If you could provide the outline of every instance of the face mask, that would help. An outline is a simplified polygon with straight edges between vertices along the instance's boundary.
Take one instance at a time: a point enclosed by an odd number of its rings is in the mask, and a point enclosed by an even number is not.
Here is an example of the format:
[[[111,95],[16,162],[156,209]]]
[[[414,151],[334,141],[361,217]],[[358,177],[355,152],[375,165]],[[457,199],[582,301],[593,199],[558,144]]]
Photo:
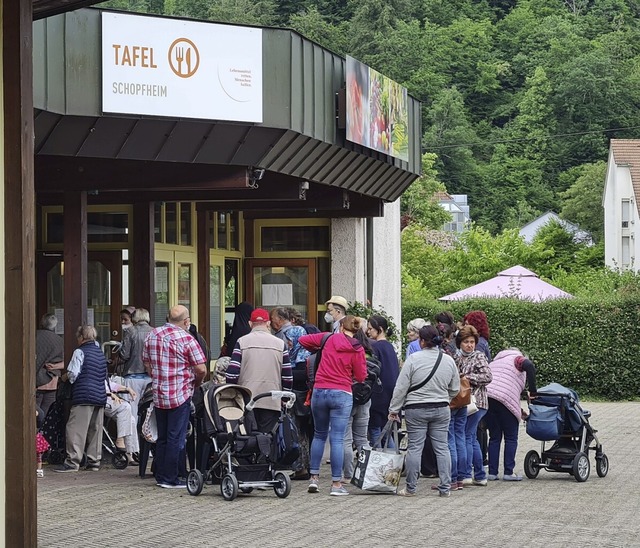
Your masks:
[[[329,323],[333,323],[334,319],[333,318],[329,313],[330,312],[326,312],[324,316],[324,318],[325,322]]]
[[[133,324],[121,324],[122,331],[130,329],[132,326],[133,328]]]

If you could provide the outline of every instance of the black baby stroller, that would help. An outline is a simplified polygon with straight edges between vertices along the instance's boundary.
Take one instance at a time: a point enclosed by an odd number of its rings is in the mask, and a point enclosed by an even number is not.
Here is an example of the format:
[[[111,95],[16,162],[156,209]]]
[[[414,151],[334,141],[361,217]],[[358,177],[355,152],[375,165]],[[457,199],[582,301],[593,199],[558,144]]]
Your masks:
[[[578,396],[574,391],[556,383],[552,383],[538,390],[537,395],[529,404],[530,414],[527,420],[526,429],[528,435],[541,442],[541,456],[534,449],[525,454],[524,469],[527,478],[536,479],[541,468],[550,471],[570,473],[579,482],[587,481],[590,473],[589,451],[595,451],[596,470],[599,477],[606,477],[609,467],[609,461],[596,435],[596,431],[589,423],[590,412],[580,406]],[[553,440],[554,444],[546,450],[545,444]]]
[[[258,395],[253,400],[250,389],[237,385],[229,384],[211,387],[204,395],[204,404],[205,410],[204,421],[206,433],[210,438],[213,449],[209,461],[213,463],[203,473],[198,469],[190,470],[187,479],[187,489],[190,494],[196,496],[200,494],[206,481],[220,486],[221,494],[225,500],[234,500],[239,492],[250,493],[255,488],[272,487],[279,498],[286,498],[291,492],[291,482],[288,475],[277,470],[274,461],[274,433],[259,433],[252,410],[257,400],[268,397],[287,401],[275,430],[284,423],[286,412],[295,402],[295,394],[287,391],[274,391]]]

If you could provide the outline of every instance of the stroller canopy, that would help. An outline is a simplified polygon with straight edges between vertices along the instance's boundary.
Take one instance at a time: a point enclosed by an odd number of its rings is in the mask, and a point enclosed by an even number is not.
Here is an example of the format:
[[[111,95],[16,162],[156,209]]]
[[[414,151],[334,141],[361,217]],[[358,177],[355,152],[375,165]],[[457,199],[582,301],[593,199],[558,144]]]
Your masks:
[[[237,423],[245,416],[247,404],[251,401],[252,395],[251,391],[247,388],[242,386],[231,384],[216,387],[208,390],[204,396],[206,403],[205,426],[208,436],[220,432],[230,432]]]

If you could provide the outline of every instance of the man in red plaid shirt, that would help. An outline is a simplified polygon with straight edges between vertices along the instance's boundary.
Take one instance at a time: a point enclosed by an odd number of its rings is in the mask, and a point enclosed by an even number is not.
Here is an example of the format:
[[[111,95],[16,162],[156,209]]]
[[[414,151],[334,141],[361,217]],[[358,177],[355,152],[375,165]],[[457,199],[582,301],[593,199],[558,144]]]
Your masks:
[[[206,359],[197,341],[188,331],[190,323],[189,311],[186,307],[179,305],[171,308],[166,325],[153,329],[146,339],[143,352],[143,361],[152,381],[153,396],[158,432],[155,455],[155,476],[158,486],[165,488],[184,488],[186,484],[178,479],[180,455],[184,448],[194,388],[200,384],[206,373]]]

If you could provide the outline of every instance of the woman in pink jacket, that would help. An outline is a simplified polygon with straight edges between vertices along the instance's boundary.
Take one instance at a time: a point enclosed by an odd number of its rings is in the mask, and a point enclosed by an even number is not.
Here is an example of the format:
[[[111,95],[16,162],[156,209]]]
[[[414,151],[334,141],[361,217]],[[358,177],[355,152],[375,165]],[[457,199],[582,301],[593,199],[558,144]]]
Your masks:
[[[366,359],[364,349],[354,335],[360,327],[360,319],[350,315],[342,318],[339,331],[329,336],[325,342],[315,376],[311,404],[315,430],[310,452],[310,470],[311,476],[308,492],[315,493],[319,490],[318,483],[320,466],[327,437],[330,436],[330,459],[332,474],[331,496],[348,495],[348,491],[341,484],[344,454],[343,442],[353,403],[352,388],[353,379],[362,383],[367,376]],[[322,344],[323,333],[301,336],[299,340],[300,345],[312,352],[318,351]]]
[[[499,352],[490,364],[492,379],[491,383],[487,385],[488,409],[486,420],[489,432],[489,446],[488,450],[489,470],[488,481],[499,479],[498,472],[500,445],[504,436],[505,443],[504,452],[504,470],[503,481],[521,481],[522,477],[514,472],[518,435],[518,428],[523,416],[523,412],[520,403],[520,397],[527,383],[530,395],[535,395],[536,391],[535,370],[534,364],[517,349],[513,348]]]

